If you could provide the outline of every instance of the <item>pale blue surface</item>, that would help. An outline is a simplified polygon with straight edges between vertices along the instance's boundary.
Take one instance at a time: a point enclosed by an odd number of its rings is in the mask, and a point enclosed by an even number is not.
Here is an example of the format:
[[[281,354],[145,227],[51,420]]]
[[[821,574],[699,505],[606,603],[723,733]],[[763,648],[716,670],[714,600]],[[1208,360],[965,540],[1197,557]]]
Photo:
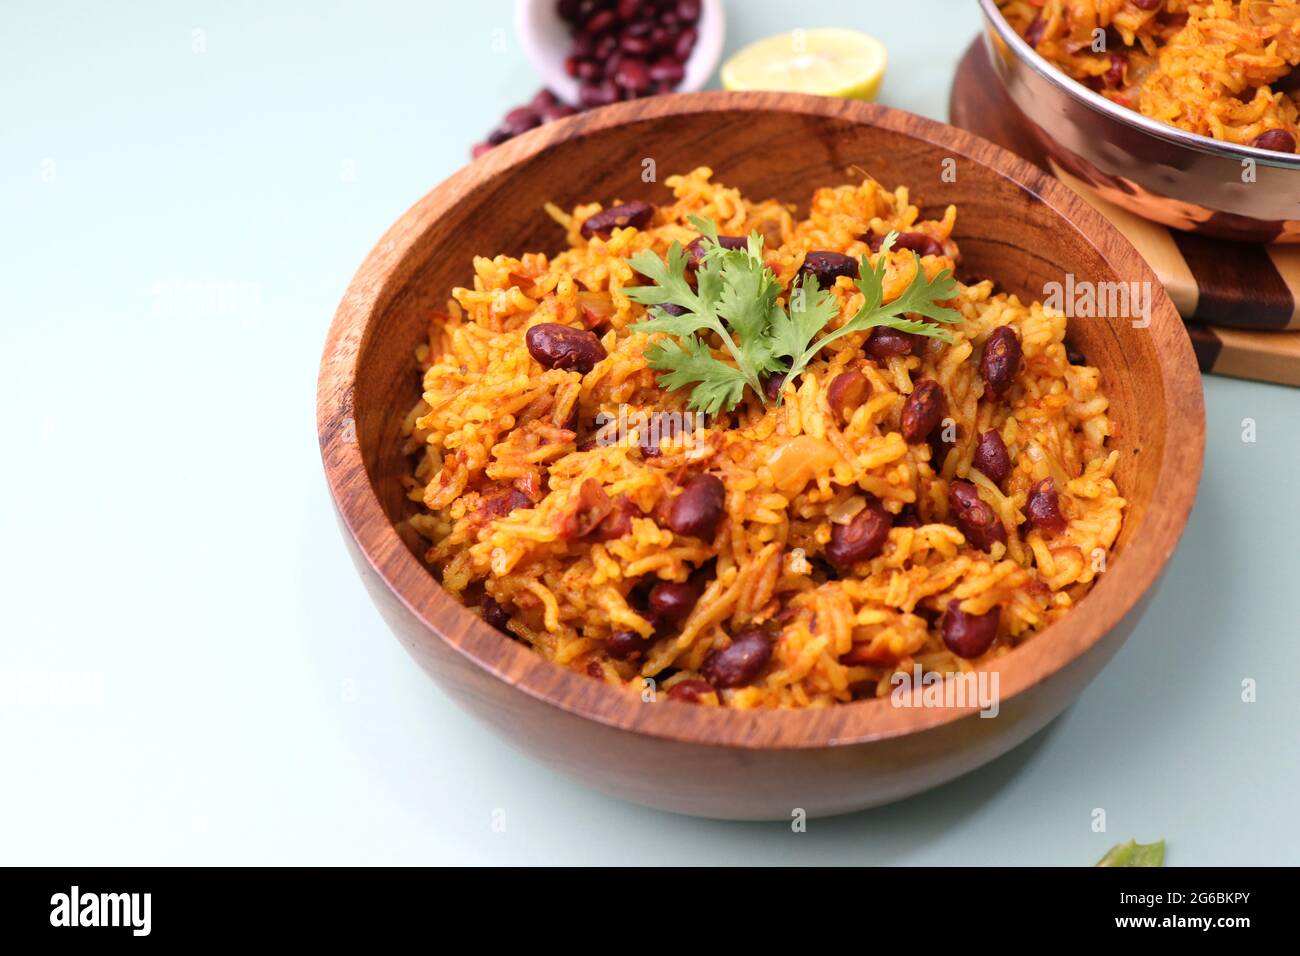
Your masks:
[[[1295,542],[1300,391],[1209,378],[1208,456],[1200,499],[1179,552],[1142,627],[1074,708],[1037,739],[966,779],[901,805],[809,826],[727,824],[673,817],[606,799],[519,756],[451,705],[388,635],[344,555],[319,468],[313,418],[316,366],[328,321],[353,271],[390,221],[464,160],[469,144],[536,86],[511,37],[509,3],[7,3],[0,18],[0,388],[8,431],[0,480],[0,641],[0,863],[328,862],[558,862],[1089,863],[1118,840],[1168,837],[1170,863],[1300,863]],[[974,2],[732,2],[728,50],[780,29],[831,24],[866,28],[891,49],[883,102],[943,119],[952,67],[978,26]],[[176,308],[164,294],[197,280],[258,289],[257,307]],[[73,672],[94,683],[71,703],[19,693],[44,675]],[[1109,833],[1090,831],[1094,807],[1107,809]],[[1258,703],[1240,702],[1242,679],[1258,681]],[[1257,421],[1258,442],[1241,442],[1242,419]],[[206,30],[206,53],[191,52],[193,29]],[[494,809],[505,809],[505,833],[492,831]]]

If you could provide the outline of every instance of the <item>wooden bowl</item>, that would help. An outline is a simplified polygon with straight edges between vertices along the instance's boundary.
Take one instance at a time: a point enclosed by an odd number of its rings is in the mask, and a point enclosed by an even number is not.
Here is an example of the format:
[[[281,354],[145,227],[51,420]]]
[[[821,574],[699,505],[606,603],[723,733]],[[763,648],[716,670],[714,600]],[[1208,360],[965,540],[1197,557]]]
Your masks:
[[[1189,340],[1171,302],[1131,245],[1073,192],[1007,151],[959,130],[870,103],[776,93],[695,93],[621,104],[553,123],[509,142],[458,172],[418,202],[388,231],[357,272],[330,329],[319,378],[318,428],[326,474],[354,559],[377,605],[405,647],[450,695],[521,749],[607,793],[674,812],[733,819],[788,819],[796,809],[823,816],[884,804],[948,781],[1006,752],[1059,715],[1116,651],[1139,619],[1187,521],[1201,470],[1204,424],[1201,386]],[[993,276],[1023,298],[1042,298],[1045,285],[1072,273],[1078,280],[1143,282],[1153,290],[1151,326],[1098,319],[1072,321],[1070,339],[1102,373],[1121,459],[1115,478],[1130,507],[1108,569],[1076,610],[999,661],[1000,711],[983,719],[971,708],[899,708],[886,698],[806,711],[737,711],[640,698],[554,664],[490,628],[446,593],[396,527],[410,509],[398,480],[409,465],[400,452],[399,425],[420,392],[413,351],[454,285],[469,283],[473,255],[557,250],[563,233],[542,211],[542,204],[665,198],[664,186],[641,179],[652,158],[658,178],[704,165],[751,198],[775,197],[805,206],[814,188],[851,181],[867,170],[887,187],[906,184],[928,218],[955,202],[964,273]]]

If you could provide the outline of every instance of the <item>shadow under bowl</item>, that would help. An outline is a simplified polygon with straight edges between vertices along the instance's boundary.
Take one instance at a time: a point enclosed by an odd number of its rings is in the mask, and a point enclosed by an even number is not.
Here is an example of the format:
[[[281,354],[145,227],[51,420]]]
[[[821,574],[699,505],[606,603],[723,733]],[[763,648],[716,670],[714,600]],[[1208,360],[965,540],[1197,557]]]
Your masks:
[[[892,802],[952,779],[1006,752],[1045,725],[1073,701],[1132,631],[1185,525],[1200,475],[1204,425],[1200,380],[1183,324],[1149,268],[1120,234],[1065,186],[1008,152],[965,132],[875,104],[781,93],[697,93],[631,102],[583,114],[528,132],[462,169],[414,205],[385,235],[358,271],[330,328],[319,377],[318,428],[326,476],[356,564],[375,602],[405,647],[451,696],[525,752],[603,791],[657,808],[724,819],[788,819],[795,807],[819,816]],[[400,424],[421,391],[413,353],[454,286],[468,283],[473,256],[558,250],[563,233],[542,211],[543,204],[666,198],[664,186],[642,178],[650,157],[658,177],[708,164],[719,180],[753,198],[775,197],[805,207],[814,189],[872,175],[888,188],[907,184],[924,217],[939,218],[949,202],[959,205],[956,233],[966,274],[991,276],[1024,299],[1041,299],[1045,286],[1073,274],[1078,281],[1144,283],[1153,292],[1150,326],[1098,319],[1073,321],[1069,338],[1103,374],[1120,462],[1114,477],[1130,505],[1108,569],[1077,609],[997,662],[1000,713],[990,720],[964,708],[903,708],[881,699],[803,711],[745,711],[648,701],[554,664],[489,627],[444,591],[399,527],[413,508],[403,493]]]

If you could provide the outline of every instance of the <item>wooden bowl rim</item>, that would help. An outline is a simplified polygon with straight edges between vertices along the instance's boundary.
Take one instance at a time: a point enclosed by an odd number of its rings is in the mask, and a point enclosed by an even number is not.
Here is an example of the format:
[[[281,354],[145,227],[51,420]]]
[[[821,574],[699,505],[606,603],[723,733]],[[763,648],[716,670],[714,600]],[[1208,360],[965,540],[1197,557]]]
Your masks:
[[[431,635],[507,685],[572,714],[617,728],[680,742],[747,749],[801,749],[862,743],[930,730],[977,714],[976,708],[898,708],[884,698],[817,709],[748,711],[683,704],[663,699],[648,707],[638,696],[561,667],[490,628],[444,591],[425,565],[404,546],[373,489],[351,424],[353,388],[367,327],[400,265],[429,225],[468,194],[513,171],[552,145],[622,125],[704,112],[788,112],[807,117],[858,123],[899,133],[993,170],[1045,203],[1124,278],[1149,282],[1155,291],[1150,333],[1158,359],[1167,429],[1156,485],[1160,490],[1143,519],[1142,535],[1134,535],[1078,608],[998,661],[1001,704],[1045,679],[1087,651],[1128,614],[1155,583],[1178,542],[1194,501],[1203,458],[1204,410],[1199,374],[1189,339],[1174,306],[1148,266],[1117,229],[1070,189],[1005,149],[962,130],[877,104],[799,94],[705,92],[659,97],[610,106],[552,123],[505,143],[453,174],[406,211],[378,242],[354,276],[329,329],[318,382],[317,427],[326,476],[341,519],[374,573]],[[442,607],[456,628],[440,627]],[[347,481],[359,472],[365,481]]]

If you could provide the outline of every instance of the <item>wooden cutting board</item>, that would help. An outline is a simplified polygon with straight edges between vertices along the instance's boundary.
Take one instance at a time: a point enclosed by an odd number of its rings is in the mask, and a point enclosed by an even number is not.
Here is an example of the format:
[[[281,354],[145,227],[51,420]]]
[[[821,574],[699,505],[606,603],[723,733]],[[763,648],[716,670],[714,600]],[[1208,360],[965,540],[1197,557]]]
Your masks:
[[[1100,198],[1084,184],[1054,165],[1023,126],[1023,115],[1004,92],[984,50],[982,38],[977,38],[961,61],[950,93],[950,122],[1009,149],[1052,172],[1098,209],[1130,240],[1152,267],[1186,322],[1203,371],[1300,387],[1300,330],[1300,316],[1300,246],[1267,246],[1228,241],[1172,230],[1139,217]]]

